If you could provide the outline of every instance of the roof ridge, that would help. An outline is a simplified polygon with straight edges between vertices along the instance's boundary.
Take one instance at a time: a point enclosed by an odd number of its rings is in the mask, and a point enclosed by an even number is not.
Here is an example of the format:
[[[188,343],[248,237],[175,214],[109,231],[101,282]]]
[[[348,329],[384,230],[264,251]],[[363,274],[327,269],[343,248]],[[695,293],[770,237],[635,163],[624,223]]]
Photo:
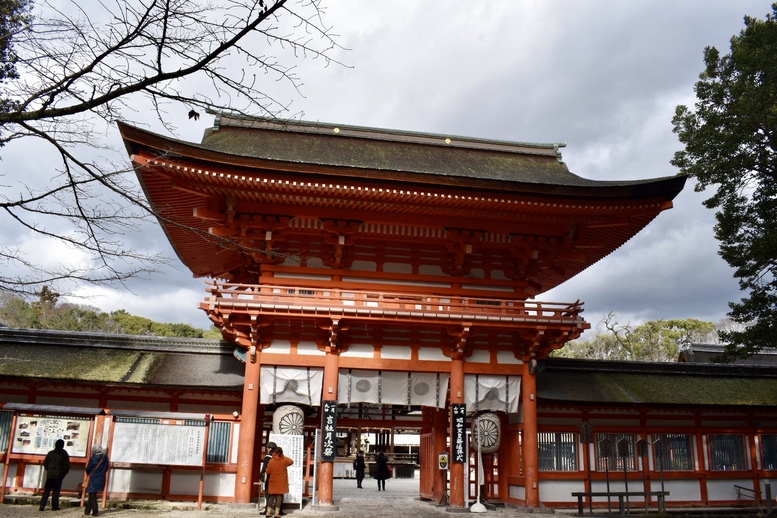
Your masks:
[[[230,354],[234,346],[221,340],[201,338],[175,337],[152,336],[71,331],[0,327],[0,342],[12,342],[39,345],[51,345],[77,347],[83,346],[122,349],[152,349],[156,351],[185,352],[194,352],[206,354]]]
[[[555,157],[559,162],[563,163],[559,149],[567,146],[564,142],[550,143],[539,143],[480,138],[453,134],[438,134],[427,132],[378,128],[364,126],[292,119],[286,119],[228,114],[216,114],[214,130],[223,127],[282,130],[299,133],[320,134],[343,137],[455,147],[542,155]]]

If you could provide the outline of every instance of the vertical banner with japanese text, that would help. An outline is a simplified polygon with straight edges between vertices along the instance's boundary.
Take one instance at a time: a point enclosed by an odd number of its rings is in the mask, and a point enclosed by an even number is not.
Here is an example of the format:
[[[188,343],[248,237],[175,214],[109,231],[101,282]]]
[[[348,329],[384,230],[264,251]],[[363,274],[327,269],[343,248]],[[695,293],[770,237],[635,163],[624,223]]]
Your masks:
[[[466,404],[451,404],[451,411],[452,433],[451,443],[452,447],[453,463],[465,463],[467,458],[466,443]]]
[[[322,402],[322,418],[321,449],[321,460],[333,462],[336,458],[337,453],[336,442],[336,438],[337,402],[326,400]]]

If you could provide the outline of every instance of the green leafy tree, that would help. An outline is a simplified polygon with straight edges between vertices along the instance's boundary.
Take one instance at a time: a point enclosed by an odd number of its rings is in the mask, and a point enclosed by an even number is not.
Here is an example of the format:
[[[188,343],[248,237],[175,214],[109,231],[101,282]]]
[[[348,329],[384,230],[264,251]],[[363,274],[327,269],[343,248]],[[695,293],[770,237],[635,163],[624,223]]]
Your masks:
[[[219,328],[213,325],[211,327],[203,332],[203,338],[221,340],[224,338]]]
[[[10,327],[27,328],[35,329],[40,327],[40,322],[36,311],[29,302],[20,297],[10,293],[3,293],[0,297],[0,324]]]
[[[0,87],[7,80],[20,78],[17,69],[18,56],[14,50],[13,41],[14,36],[28,26],[32,20],[31,13],[31,0],[3,0],[0,4]],[[19,108],[17,104],[3,94],[4,89],[0,88],[0,110],[7,113]],[[0,147],[4,144],[0,138]]]
[[[146,318],[132,315],[123,310],[121,310],[110,313],[111,320],[118,326],[118,332],[123,334],[176,337],[182,337],[199,338],[203,337],[203,330],[195,328],[187,324],[179,324],[159,323]]]
[[[195,338],[221,338],[220,332],[213,325],[208,331],[181,323],[159,323],[146,318],[132,315],[123,310],[107,313],[92,307],[67,303],[59,303],[59,295],[47,287],[39,293],[38,299],[30,304],[19,295],[7,293],[0,295],[0,324],[11,327],[82,332],[88,332]]]
[[[54,314],[47,323],[46,328],[51,329],[67,331],[105,333],[117,333],[117,327],[108,314],[91,307],[67,303],[58,306]]]
[[[38,295],[38,300],[32,303],[32,308],[37,314],[37,319],[42,328],[48,328],[48,320],[53,317],[59,300],[60,294],[53,291],[47,285],[43,285]]]
[[[661,362],[676,361],[681,350],[687,348],[693,343],[707,342],[710,336],[715,334],[716,324],[695,319],[675,319],[651,321],[635,326],[619,323],[617,315],[611,312],[602,319],[601,326],[605,329],[589,340],[579,340],[571,342],[553,356],[577,358],[613,360]]]
[[[726,359],[749,356],[765,347],[773,347],[777,342],[777,4],[773,4],[771,13],[764,20],[745,16],[745,28],[731,39],[729,54],[723,56],[715,47],[707,47],[704,52],[705,69],[695,87],[697,100],[694,111],[685,106],[678,106],[673,120],[674,130],[686,148],[676,153],[672,163],[695,180],[697,192],[713,187],[717,190],[703,205],[716,211],[715,234],[720,243],[719,255],[731,266],[745,296],[738,302],[730,302],[729,318],[745,326],[743,330],[721,331],[721,340],[727,344]]]

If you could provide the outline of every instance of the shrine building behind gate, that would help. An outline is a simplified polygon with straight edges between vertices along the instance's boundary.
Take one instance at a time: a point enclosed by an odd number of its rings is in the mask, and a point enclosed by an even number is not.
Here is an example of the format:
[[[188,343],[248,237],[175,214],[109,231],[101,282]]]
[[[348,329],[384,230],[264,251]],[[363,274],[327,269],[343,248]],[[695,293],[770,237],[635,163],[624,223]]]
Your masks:
[[[538,362],[589,327],[582,317],[582,302],[530,302],[614,251],[667,208],[684,185],[684,176],[644,181],[605,182],[586,180],[569,172],[556,145],[527,144],[314,123],[219,116],[200,144],[179,142],[123,124],[119,127],[143,188],[180,260],[198,277],[209,278],[209,294],[200,306],[245,359],[235,502],[250,501],[265,412],[283,402],[305,406],[323,435],[318,480],[320,505],[331,505],[335,455],[330,451],[334,431],[323,422],[355,404],[381,405],[399,418],[396,409],[417,408],[422,412],[422,466],[438,451],[450,448],[450,506],[465,507],[467,453],[463,428],[476,413],[489,411],[520,433],[503,434],[498,453],[500,472],[516,472],[521,458],[522,481],[500,476],[498,498],[514,497],[533,507],[539,506],[535,370]],[[421,469],[421,493],[438,500],[446,487],[439,469]]]

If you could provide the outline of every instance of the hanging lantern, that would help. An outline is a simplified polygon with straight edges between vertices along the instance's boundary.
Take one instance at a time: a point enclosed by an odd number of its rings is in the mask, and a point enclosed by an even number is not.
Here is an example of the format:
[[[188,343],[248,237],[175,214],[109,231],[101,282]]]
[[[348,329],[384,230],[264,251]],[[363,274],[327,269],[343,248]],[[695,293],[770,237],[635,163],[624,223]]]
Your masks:
[[[293,405],[282,405],[277,408],[273,414],[273,433],[291,435],[302,435],[304,428],[304,412],[299,406]]]
[[[471,448],[474,452],[478,450],[482,453],[493,453],[499,450],[501,438],[501,423],[498,415],[493,412],[484,412],[473,417],[471,425]]]

